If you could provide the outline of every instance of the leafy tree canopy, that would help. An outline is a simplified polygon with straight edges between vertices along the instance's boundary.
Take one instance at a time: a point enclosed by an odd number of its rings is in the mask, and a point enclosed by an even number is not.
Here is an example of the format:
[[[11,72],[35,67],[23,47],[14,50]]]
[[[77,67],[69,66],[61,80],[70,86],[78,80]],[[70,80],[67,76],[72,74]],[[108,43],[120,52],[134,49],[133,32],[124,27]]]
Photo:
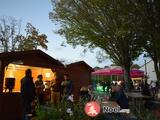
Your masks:
[[[160,80],[160,1],[158,0],[130,0],[130,1],[134,7],[133,7],[135,11],[134,15],[136,19],[133,20],[135,21],[134,23],[139,29],[138,31],[141,35],[141,39],[140,39],[142,42],[141,46],[142,45],[144,49],[152,59],[154,61],[154,65],[156,73],[158,80]]]
[[[47,49],[47,45],[48,41],[47,40],[47,36],[44,34],[40,34],[39,30],[32,25],[31,23],[27,23],[25,30],[26,34],[25,35],[21,34],[21,21],[16,19],[12,17],[1,17],[0,22],[0,51],[3,52],[15,51],[32,50],[39,48],[37,47],[42,47],[43,49]]]
[[[136,29],[133,24],[133,23],[134,22],[129,19],[135,16],[130,15],[125,11],[128,10],[132,11],[132,5],[126,2],[126,0],[116,0],[118,1],[110,0],[71,0],[67,1],[63,0],[59,0],[58,2],[53,0],[52,2],[54,7],[52,8],[54,8],[53,12],[50,12],[50,17],[53,22],[57,22],[61,24],[61,26],[58,32],[60,34],[65,36],[67,40],[67,44],[68,43],[74,46],[78,45],[82,45],[82,46],[91,48],[98,47],[103,49],[116,64],[123,65],[126,60],[125,56],[127,55],[129,57],[130,61],[135,59],[139,56],[140,52],[140,47],[136,45],[137,40],[138,38],[138,34],[136,34]]]
[[[50,18],[54,23],[58,23],[61,25],[59,30],[57,31],[60,35],[64,35],[67,39],[67,43],[74,46],[81,45],[85,47],[92,48],[98,47],[104,50],[105,54],[108,54],[110,59],[116,64],[121,66],[125,69],[126,83],[129,78],[129,73],[132,62],[134,60],[141,54],[141,47],[139,43],[138,45],[140,35],[137,33],[137,29],[138,29],[133,20],[136,19],[133,13],[136,12],[133,8],[133,4],[127,0],[66,0],[60,0],[56,1],[52,0],[53,8],[53,12],[50,12]]]

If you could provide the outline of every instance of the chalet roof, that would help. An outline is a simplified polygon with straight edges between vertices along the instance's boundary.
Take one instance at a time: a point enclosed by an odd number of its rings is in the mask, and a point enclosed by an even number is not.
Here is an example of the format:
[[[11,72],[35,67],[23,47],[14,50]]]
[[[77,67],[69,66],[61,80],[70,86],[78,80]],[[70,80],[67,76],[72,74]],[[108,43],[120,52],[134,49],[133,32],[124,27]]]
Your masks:
[[[30,50],[28,51],[22,51],[10,52],[6,52],[0,53],[0,60],[5,61],[7,61],[7,63],[11,63],[17,61],[21,61],[25,64],[23,65],[30,65],[42,67],[50,67],[48,66],[52,67],[52,65],[55,66],[63,66],[63,64],[57,60],[53,58],[44,52],[40,50]]]
[[[89,70],[92,72],[95,70],[85,62],[83,61],[77,61],[79,62],[75,62],[67,65],[67,67],[70,67],[76,65],[83,65]]]

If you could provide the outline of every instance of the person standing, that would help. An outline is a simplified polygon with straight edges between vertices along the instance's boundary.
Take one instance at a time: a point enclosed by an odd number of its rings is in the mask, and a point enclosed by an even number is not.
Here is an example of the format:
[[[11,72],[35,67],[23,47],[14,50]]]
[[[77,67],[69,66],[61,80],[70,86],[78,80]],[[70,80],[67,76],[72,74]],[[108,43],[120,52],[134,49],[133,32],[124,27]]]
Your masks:
[[[150,89],[149,91],[149,86],[147,82],[147,80],[143,81],[142,80],[141,87],[141,93],[144,95],[151,96]]]
[[[31,109],[32,111],[31,105],[35,98],[35,87],[33,82],[32,73],[31,69],[27,69],[25,72],[25,75],[23,79],[22,77],[21,84],[21,92],[22,100],[23,112],[23,116],[25,120],[25,116],[28,114],[31,114],[32,113]]]
[[[87,87],[83,86],[82,86],[80,90],[80,95],[79,93],[80,97],[80,101],[90,101],[91,97],[91,95],[90,95]]]
[[[110,90],[111,86],[110,84],[111,84],[109,80],[107,80],[106,83],[107,90],[106,88],[106,90],[109,94],[109,88]]]
[[[63,99],[67,99],[69,95],[70,96],[72,94],[73,90],[73,83],[71,79],[70,79],[68,74],[65,74],[64,76],[64,80],[61,84],[62,90],[62,95]]]
[[[103,92],[107,92],[106,91],[107,84],[106,81],[103,80],[102,83]]]
[[[44,95],[43,91],[45,87],[43,83],[43,76],[42,75],[38,75],[37,78],[37,80],[35,82],[36,93],[38,100],[39,104],[42,105],[44,104]]]
[[[152,96],[155,97],[156,91],[156,82],[155,81],[151,81],[150,86]]]
[[[51,81],[50,85],[51,87],[51,101],[55,106],[60,100],[60,92],[61,88],[60,83],[61,85],[60,81],[61,83],[60,78],[58,73],[55,73],[55,74],[52,80]]]

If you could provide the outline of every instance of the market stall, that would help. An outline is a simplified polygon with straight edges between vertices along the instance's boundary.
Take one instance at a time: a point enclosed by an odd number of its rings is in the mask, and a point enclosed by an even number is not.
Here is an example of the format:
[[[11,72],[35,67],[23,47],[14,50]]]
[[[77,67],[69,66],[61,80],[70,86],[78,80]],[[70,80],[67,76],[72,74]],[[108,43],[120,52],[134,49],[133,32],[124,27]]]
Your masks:
[[[4,106],[2,107],[0,107],[1,118],[3,118],[3,120],[10,120],[10,118],[12,118],[16,120],[21,120],[22,113],[21,101],[20,92],[20,80],[24,75],[25,70],[29,68],[32,70],[33,74],[33,77],[35,80],[38,74],[42,74],[43,75],[45,80],[47,80],[51,79],[53,73],[56,72],[63,72],[64,68],[63,64],[62,64],[57,60],[48,55],[42,51],[40,50],[30,50],[32,51],[28,51],[12,52],[0,53],[0,104]],[[9,84],[13,83],[12,84],[14,85],[13,90],[13,92],[9,93],[5,91],[5,85],[6,79],[4,78],[15,78],[13,79],[7,79],[10,80]],[[16,114],[13,113],[15,113],[15,109],[16,107],[16,111],[21,111],[21,112],[16,112]],[[12,81],[14,80],[15,82]]]
[[[123,74],[124,76],[124,70],[120,67],[114,67],[116,68],[111,68],[101,69],[94,72],[92,72],[92,77],[95,83],[95,80],[97,85],[97,90],[99,91],[103,91],[102,89],[102,85],[99,85],[99,83],[107,81],[110,82],[123,80],[124,79]],[[133,81],[142,80],[144,77],[144,71],[137,69],[132,69],[130,72],[130,76]]]

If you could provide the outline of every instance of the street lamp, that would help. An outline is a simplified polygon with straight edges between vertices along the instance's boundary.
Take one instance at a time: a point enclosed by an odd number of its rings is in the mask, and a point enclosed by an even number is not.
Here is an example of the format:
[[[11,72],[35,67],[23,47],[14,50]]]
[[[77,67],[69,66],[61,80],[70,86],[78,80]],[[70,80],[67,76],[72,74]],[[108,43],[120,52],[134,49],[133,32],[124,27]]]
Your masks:
[[[147,65],[146,67],[147,55],[145,53],[143,57],[144,58],[145,66],[145,70],[146,80],[147,78]]]

